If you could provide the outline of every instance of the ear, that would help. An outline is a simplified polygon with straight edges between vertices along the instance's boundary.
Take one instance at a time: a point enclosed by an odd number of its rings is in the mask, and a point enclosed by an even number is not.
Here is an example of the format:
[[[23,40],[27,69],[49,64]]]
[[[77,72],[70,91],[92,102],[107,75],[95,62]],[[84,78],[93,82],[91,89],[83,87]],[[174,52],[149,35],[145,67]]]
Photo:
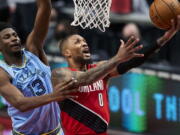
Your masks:
[[[0,40],[0,53],[2,50],[2,45]]]
[[[68,49],[67,48],[64,52],[64,56],[67,57],[71,57],[71,55],[72,55],[70,50]]]
[[[3,41],[1,35],[0,36],[0,51],[2,51],[3,47]]]

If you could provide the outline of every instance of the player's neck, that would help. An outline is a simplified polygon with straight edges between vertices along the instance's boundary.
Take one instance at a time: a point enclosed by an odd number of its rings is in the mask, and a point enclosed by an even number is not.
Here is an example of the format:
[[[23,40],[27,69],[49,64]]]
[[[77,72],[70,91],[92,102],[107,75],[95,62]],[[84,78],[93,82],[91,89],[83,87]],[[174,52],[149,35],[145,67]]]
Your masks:
[[[77,69],[79,71],[86,71],[87,69],[87,65],[85,64],[79,64],[73,63],[69,63],[69,67],[73,69]]]
[[[23,53],[17,53],[19,54],[16,54],[12,55],[14,54],[10,55],[4,55],[4,59],[7,64],[11,66],[12,65],[21,66],[23,63]]]

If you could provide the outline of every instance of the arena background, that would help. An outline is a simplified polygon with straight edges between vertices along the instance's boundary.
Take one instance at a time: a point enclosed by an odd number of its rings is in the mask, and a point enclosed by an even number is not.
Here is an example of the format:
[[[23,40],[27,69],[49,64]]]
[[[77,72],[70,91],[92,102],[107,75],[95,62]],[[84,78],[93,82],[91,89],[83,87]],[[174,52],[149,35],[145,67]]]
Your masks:
[[[109,83],[109,103],[111,115],[111,120],[108,133],[111,135],[179,135],[180,131],[180,83],[180,69],[179,71],[180,63],[179,59],[180,55],[179,51],[180,49],[180,33],[178,33],[168,45],[161,49],[159,53],[152,56],[146,63],[139,67],[133,69],[129,72],[119,77],[111,79]],[[83,30],[80,28],[70,27],[69,25],[73,18],[73,4],[72,0],[52,0],[53,4],[52,15],[48,35],[45,44],[45,50],[48,55],[48,59],[52,68],[68,66],[61,55],[60,57],[57,43],[66,34],[76,31],[86,38],[92,53],[92,59],[96,61],[108,59],[115,54],[119,46],[119,39],[126,39],[125,35],[123,31],[126,25],[130,23],[136,26],[135,32],[139,34],[141,41],[144,45],[149,45],[165,32],[164,31],[156,28],[151,24],[148,14],[148,8],[152,1],[152,0],[144,1],[146,0],[112,0],[114,2],[124,3],[125,7],[112,5],[111,14],[111,26],[103,33],[96,29],[90,30]],[[17,27],[18,33],[23,40],[22,41],[24,44],[27,35],[32,29],[36,8],[35,4],[32,0],[28,3],[23,1],[14,3],[16,0],[10,1],[10,3],[0,7],[0,20],[3,21],[10,22]],[[0,99],[0,135],[10,135],[11,126],[11,122],[8,116],[7,117],[6,106],[1,96]],[[0,59],[4,59],[1,54]]]

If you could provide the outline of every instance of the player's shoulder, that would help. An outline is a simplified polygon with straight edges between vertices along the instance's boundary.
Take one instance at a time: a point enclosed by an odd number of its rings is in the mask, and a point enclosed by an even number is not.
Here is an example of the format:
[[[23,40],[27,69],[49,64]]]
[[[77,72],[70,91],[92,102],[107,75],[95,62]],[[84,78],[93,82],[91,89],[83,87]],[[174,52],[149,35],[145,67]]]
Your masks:
[[[2,68],[0,66],[0,82],[3,81],[9,80],[11,78],[9,74]]]
[[[68,71],[69,73],[69,69],[67,68],[63,68],[65,67],[61,68],[57,68],[52,70],[52,76],[63,75],[67,73]]]
[[[7,74],[7,70],[9,70],[8,67],[10,66],[6,66],[8,65],[2,60],[0,60],[0,76],[3,75]]]
[[[68,71],[70,69],[63,67],[59,68],[56,68],[51,71],[53,72],[59,72]]]
[[[22,50],[23,52],[26,56],[27,58],[27,56],[34,57],[38,57],[32,53],[32,52],[25,48]]]

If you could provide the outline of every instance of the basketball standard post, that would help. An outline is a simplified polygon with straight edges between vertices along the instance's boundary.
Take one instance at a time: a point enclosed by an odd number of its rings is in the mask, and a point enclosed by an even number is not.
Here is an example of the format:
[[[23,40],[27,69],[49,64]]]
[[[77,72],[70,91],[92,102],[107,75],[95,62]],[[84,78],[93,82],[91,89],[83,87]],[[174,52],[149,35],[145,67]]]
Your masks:
[[[103,32],[105,32],[105,28],[109,27],[110,25],[110,20],[109,22],[110,16],[110,9],[112,1],[113,0],[73,0],[74,2],[75,7],[74,10],[74,21],[70,24],[73,26],[81,26],[83,29],[88,28],[92,29],[93,28],[97,28],[101,30]]]

